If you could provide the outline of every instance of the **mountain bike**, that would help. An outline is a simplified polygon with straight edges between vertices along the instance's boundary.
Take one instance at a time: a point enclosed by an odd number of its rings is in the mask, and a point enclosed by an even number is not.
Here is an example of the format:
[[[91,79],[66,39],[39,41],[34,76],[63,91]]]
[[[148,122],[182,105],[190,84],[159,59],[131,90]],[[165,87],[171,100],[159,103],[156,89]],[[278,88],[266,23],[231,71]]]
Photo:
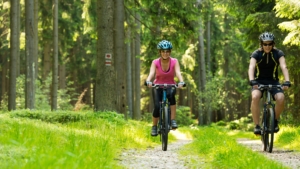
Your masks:
[[[282,88],[282,86],[280,85],[261,85],[260,83],[259,88],[259,90],[264,91],[265,91],[263,97],[265,101],[263,106],[263,110],[261,134],[261,138],[263,146],[263,151],[267,151],[271,153],[273,148],[274,135],[275,125],[275,105],[272,100],[270,91],[271,89],[275,89]]]
[[[162,101],[158,104],[160,104],[160,109],[159,113],[160,113],[159,117],[158,128],[158,132],[160,136],[160,140],[162,143],[162,149],[163,151],[167,151],[168,141],[168,133],[170,132],[171,128],[171,118],[170,103],[167,98],[167,89],[170,88],[178,88],[178,85],[172,84],[152,84],[152,87],[157,89],[158,88],[162,88],[163,90]],[[183,87],[187,86],[184,83]],[[147,85],[146,82],[145,85]]]

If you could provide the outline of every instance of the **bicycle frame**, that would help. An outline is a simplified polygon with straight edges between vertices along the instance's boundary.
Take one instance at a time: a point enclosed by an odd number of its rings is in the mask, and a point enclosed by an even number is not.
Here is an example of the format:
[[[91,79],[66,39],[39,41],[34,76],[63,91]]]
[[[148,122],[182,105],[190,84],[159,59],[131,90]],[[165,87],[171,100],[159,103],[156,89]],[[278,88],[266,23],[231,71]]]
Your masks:
[[[271,108],[274,110],[275,105],[276,104],[272,103],[271,98],[271,94],[269,90],[271,89],[269,87],[268,89],[264,89],[266,93],[264,95],[264,99],[265,101],[263,107],[264,107],[263,110],[263,117],[266,117],[267,117],[267,111],[270,107]],[[264,122],[264,124],[267,124],[266,121],[268,119],[264,118],[263,118]],[[266,129],[262,131],[267,131],[267,129]]]
[[[279,85],[260,85],[259,88],[259,90],[267,92],[265,93],[264,94],[264,101],[262,122],[261,138],[263,145],[263,151],[268,151],[271,153],[273,148],[273,144],[275,123],[275,105],[272,101],[271,99],[271,95],[270,90],[276,88],[281,88],[281,86]]]
[[[163,93],[162,100],[160,104],[160,109],[159,123],[159,129],[160,139],[162,143],[162,150],[165,151],[167,150],[168,140],[168,134],[170,130],[171,122],[170,104],[167,100],[167,88],[170,87],[174,87],[169,85],[165,84],[163,86]],[[158,85],[157,89],[159,87]]]
[[[171,118],[170,103],[168,102],[167,95],[167,89],[170,88],[178,88],[178,85],[174,84],[152,84],[152,88],[153,87],[157,89],[159,88],[163,88],[163,93],[162,100],[160,103],[160,108],[159,113],[160,113],[158,125],[158,132],[160,136],[160,140],[162,143],[162,150],[165,151],[167,150],[168,140],[168,133],[170,132],[171,128]],[[147,82],[145,82],[145,85],[148,86]],[[184,87],[187,85],[183,84],[183,88]]]

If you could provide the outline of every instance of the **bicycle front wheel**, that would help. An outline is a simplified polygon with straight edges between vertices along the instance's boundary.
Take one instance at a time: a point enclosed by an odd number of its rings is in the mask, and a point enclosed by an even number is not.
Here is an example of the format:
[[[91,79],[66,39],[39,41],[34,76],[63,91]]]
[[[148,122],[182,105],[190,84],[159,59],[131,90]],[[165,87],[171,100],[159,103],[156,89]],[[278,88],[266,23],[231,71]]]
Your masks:
[[[270,117],[269,120],[268,133],[269,137],[268,144],[269,145],[267,151],[271,153],[273,148],[274,135],[275,121],[275,112],[273,108],[269,108]]]
[[[274,135],[275,117],[275,113],[273,108],[269,108],[268,110],[267,108],[266,116],[263,118],[265,118],[263,126],[263,131],[264,129],[262,136],[263,146],[263,150],[271,153],[273,148]]]
[[[168,108],[166,105],[163,110],[163,114],[162,123],[163,123],[162,128],[162,150],[165,151],[167,150],[168,143],[168,139],[169,125],[169,121]]]

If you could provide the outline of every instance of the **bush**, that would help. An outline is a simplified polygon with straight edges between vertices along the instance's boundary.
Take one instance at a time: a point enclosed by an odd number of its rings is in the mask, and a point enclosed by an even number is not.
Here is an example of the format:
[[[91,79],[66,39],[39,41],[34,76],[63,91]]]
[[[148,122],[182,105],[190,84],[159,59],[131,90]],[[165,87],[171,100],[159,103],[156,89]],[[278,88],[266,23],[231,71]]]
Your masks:
[[[32,119],[37,119],[48,122],[53,123],[62,123],[75,122],[89,118],[94,115],[90,112],[91,113],[82,113],[71,111],[58,111],[54,112],[50,111],[39,111],[35,110],[35,111],[27,109],[25,110],[20,110],[12,111],[10,114],[11,117],[20,117]]]
[[[193,124],[193,120],[191,116],[191,114],[190,107],[182,106],[178,106],[176,110],[176,120],[178,124],[179,125],[188,126],[192,124]]]
[[[227,125],[225,121],[222,120],[215,123],[217,124],[215,125],[220,126],[226,126]]]

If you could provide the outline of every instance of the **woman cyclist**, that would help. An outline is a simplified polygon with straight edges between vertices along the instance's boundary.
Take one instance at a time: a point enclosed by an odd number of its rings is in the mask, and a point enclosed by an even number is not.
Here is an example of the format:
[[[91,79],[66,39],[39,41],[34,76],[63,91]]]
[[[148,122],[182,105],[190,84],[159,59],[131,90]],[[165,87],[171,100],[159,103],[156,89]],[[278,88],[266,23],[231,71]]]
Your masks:
[[[174,78],[175,74],[180,82],[178,87],[181,88],[184,84],[184,82],[181,74],[180,69],[179,63],[177,59],[171,57],[172,44],[168,40],[163,40],[158,43],[157,47],[160,57],[152,61],[149,75],[146,80],[148,87],[152,87],[152,83],[151,81],[155,75],[154,84],[176,84]],[[151,134],[153,136],[158,136],[157,126],[159,118],[159,112],[160,106],[159,104],[162,100],[162,96],[163,88],[153,88],[153,96],[154,106],[153,115],[152,119],[153,123]],[[178,128],[177,124],[175,120],[176,112],[176,101],[175,99],[176,89],[169,88],[167,91],[167,96],[170,103],[171,117],[171,125],[172,129]]]

